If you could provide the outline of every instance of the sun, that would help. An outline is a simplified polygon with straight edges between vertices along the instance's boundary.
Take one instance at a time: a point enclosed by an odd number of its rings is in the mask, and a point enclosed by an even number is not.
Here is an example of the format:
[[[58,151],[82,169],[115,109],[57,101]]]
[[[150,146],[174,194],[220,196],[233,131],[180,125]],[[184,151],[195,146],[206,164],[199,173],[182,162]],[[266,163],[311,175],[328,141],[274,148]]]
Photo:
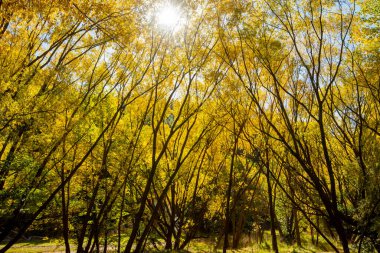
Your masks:
[[[183,13],[180,7],[168,2],[169,3],[165,3],[158,7],[156,14],[156,19],[157,23],[161,28],[168,29],[178,30],[181,26],[182,25],[184,20]]]

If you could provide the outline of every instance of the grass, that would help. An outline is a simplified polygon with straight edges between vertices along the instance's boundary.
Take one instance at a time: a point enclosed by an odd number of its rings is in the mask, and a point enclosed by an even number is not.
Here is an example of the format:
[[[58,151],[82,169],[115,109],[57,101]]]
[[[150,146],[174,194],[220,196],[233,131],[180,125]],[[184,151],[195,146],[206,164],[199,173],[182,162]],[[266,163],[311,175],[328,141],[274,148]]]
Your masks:
[[[297,245],[288,245],[282,242],[278,242],[279,251],[286,253],[303,253],[330,252],[334,252],[329,248],[322,244],[318,248],[311,244],[305,244],[301,247],[297,247]],[[245,253],[267,253],[274,252],[271,249],[271,245],[270,241],[265,241],[260,244],[252,243],[237,250],[228,250],[228,252]],[[186,249],[191,252],[222,252],[222,249],[215,249],[214,244],[206,241],[202,241],[196,240],[189,245]]]
[[[60,239],[41,238],[41,239],[24,240],[17,243],[6,252],[15,253],[52,253],[65,252],[64,242]],[[318,247],[311,244],[309,238],[304,238],[302,242],[302,247],[297,247],[297,245],[288,245],[285,243],[278,240],[279,251],[282,253],[306,253],[329,252],[333,252],[326,242],[320,241]],[[245,253],[267,253],[271,252],[270,234],[266,233],[261,244],[243,237],[243,247],[237,250],[228,250],[228,252]],[[212,253],[217,252],[222,252],[221,248],[216,249],[216,239],[198,239],[193,241],[184,249],[188,252]],[[70,242],[72,252],[76,252],[75,239]],[[115,252],[115,246],[107,252]],[[124,241],[121,245],[125,245]],[[0,247],[4,246],[2,243]]]
[[[44,242],[35,242],[31,243],[21,242],[16,244],[6,252],[13,253],[51,253],[66,252],[62,241],[55,240]],[[197,252],[201,253],[212,252],[222,252],[222,249],[217,249],[211,244],[204,242],[197,241],[192,243],[186,249],[186,251],[191,252]],[[249,247],[245,247],[237,250],[228,250],[228,252],[245,253],[268,253],[272,252],[268,244],[257,244]],[[279,245],[280,252],[295,253],[303,253],[322,252],[326,252],[311,246],[308,249],[308,247],[299,248],[295,246],[281,245]],[[75,252],[76,249],[73,247],[71,252]]]
[[[17,243],[10,248],[7,252],[12,253],[52,253],[65,252],[65,247],[63,241],[58,239],[51,239],[45,238],[41,240],[39,239],[35,239],[28,241],[29,240],[24,240]],[[5,244],[0,245],[2,248]],[[74,248],[72,251],[74,252]]]

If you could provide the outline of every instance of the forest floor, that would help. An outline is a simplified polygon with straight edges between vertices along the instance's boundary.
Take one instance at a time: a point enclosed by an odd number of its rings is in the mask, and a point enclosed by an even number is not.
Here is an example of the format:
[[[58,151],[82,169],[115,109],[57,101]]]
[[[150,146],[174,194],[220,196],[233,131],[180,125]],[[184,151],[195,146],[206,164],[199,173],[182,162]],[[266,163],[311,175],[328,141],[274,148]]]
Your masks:
[[[25,240],[19,242],[9,249],[7,252],[12,253],[56,253],[65,252],[65,249],[63,241],[59,239],[54,239],[45,238],[41,239]],[[319,247],[315,247],[314,245],[305,243],[301,248],[294,245],[287,245],[279,241],[279,252],[293,253],[332,252],[328,246],[322,243],[319,244]],[[215,249],[214,243],[210,240],[201,239],[199,240],[195,240],[190,244],[188,246],[184,252],[200,252],[204,253],[209,252],[222,252],[222,249]],[[262,244],[252,243],[238,250],[228,250],[228,252],[245,253],[267,253],[271,252],[270,247],[270,241],[264,241]],[[107,252],[116,252],[116,248],[111,246]],[[76,251],[74,240],[71,245],[72,245],[72,252]]]

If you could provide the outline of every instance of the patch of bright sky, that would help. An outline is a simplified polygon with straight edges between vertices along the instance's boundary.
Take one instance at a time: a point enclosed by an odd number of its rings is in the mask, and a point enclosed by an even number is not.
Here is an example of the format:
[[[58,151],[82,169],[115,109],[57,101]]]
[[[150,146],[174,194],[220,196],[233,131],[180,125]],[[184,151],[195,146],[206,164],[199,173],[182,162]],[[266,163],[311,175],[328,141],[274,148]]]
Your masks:
[[[160,3],[159,3],[153,7],[149,16],[155,24],[157,24],[158,28],[161,29],[173,32],[177,32],[184,27],[186,20],[186,16],[185,12],[181,7],[181,6],[170,1],[165,1]]]

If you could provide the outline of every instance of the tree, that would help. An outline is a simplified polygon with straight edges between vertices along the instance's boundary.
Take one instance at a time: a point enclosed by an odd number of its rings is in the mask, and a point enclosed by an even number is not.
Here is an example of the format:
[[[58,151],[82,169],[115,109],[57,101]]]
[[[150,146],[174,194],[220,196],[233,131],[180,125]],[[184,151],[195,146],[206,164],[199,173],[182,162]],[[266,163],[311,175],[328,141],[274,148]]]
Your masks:
[[[254,229],[262,243],[265,230],[270,230],[273,251],[280,252],[278,241],[300,246],[304,232],[322,238],[336,251],[380,251],[379,146],[380,127],[379,52],[379,4],[375,1],[331,1],[325,0],[297,1],[275,0],[253,1],[179,1],[160,3],[156,1],[51,1],[44,3],[36,1],[0,1],[0,174],[0,252],[5,252],[25,235],[44,234],[63,237],[67,253],[73,238],[78,252],[106,251],[112,247],[125,252],[151,250],[182,250],[196,237],[216,238],[216,247],[238,249]],[[159,25],[156,11],[161,4],[175,5],[181,20],[174,26]]]

